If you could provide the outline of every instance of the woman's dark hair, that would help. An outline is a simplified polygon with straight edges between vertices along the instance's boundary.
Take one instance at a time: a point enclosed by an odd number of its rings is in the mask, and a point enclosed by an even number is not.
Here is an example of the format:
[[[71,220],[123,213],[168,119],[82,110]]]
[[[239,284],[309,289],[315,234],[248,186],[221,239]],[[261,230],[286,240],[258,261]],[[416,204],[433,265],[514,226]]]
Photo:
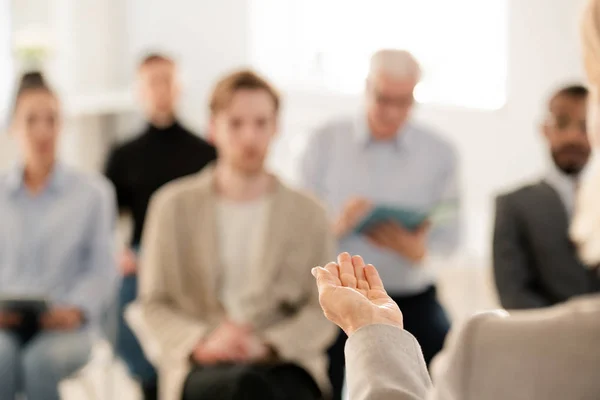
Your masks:
[[[34,91],[42,91],[50,94],[54,96],[55,94],[51,87],[47,84],[45,79],[43,75],[40,71],[30,71],[32,72],[27,72],[22,75],[19,81],[13,103],[12,114],[13,117],[17,107],[18,103],[21,97],[26,93]]]

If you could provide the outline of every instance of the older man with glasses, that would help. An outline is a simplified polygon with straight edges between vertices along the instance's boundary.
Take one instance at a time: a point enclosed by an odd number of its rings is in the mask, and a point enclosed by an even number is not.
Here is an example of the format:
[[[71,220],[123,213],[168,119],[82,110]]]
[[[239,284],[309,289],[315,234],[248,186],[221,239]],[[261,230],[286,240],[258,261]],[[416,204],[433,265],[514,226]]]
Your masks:
[[[458,187],[458,156],[453,145],[432,130],[417,123],[410,118],[414,105],[414,90],[420,79],[420,67],[412,55],[404,50],[381,50],[373,55],[369,74],[366,81],[366,109],[360,114],[328,123],[312,137],[306,149],[301,168],[301,184],[321,198],[329,208],[332,224],[341,250],[363,255],[377,266],[392,297],[403,309],[406,329],[417,337],[423,348],[426,362],[430,361],[442,347],[449,325],[448,317],[436,297],[436,280],[432,260],[439,257],[444,258],[454,251],[459,242]],[[443,224],[427,221],[413,227],[396,220],[382,222],[365,231],[356,228],[373,207],[389,207],[400,210],[417,210],[426,214],[440,205],[453,204],[449,217]],[[342,332],[330,350],[330,375],[336,400],[340,400],[344,378],[344,346],[347,335]]]

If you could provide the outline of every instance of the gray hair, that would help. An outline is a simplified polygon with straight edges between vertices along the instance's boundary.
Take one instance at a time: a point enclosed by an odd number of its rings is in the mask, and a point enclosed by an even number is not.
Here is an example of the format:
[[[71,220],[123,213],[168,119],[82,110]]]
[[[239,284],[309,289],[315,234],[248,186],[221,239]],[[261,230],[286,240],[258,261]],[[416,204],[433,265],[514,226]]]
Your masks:
[[[370,63],[369,78],[379,73],[384,73],[399,78],[410,78],[419,81],[421,76],[421,68],[415,57],[409,52],[405,50],[391,49],[382,49],[372,55]]]

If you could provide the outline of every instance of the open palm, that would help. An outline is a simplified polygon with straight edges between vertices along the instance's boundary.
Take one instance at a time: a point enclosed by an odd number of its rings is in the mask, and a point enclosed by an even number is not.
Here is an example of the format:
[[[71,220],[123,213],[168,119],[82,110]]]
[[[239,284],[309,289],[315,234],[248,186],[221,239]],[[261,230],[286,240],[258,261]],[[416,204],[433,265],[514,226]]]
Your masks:
[[[349,335],[361,327],[370,324],[380,323],[393,325],[402,328],[402,314],[398,306],[389,296],[385,290],[380,277],[374,266],[365,264],[361,256],[352,257],[347,253],[342,253],[338,258],[338,263],[330,263],[323,268],[317,267],[312,271],[316,278],[319,291],[319,301],[326,317],[331,321],[339,326]]]

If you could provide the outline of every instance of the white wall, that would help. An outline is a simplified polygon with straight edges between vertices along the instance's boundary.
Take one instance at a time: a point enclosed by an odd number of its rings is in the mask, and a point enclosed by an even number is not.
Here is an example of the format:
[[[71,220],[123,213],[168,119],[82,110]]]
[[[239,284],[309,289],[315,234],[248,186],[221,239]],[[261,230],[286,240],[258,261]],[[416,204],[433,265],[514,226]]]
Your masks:
[[[184,85],[184,96],[182,102],[182,111],[187,120],[197,126],[202,126],[205,120],[207,99],[215,79],[225,72],[245,64],[247,59],[247,9],[245,0],[171,0],[167,2],[160,0],[129,0],[128,5],[129,24],[128,28],[132,69],[140,56],[149,51],[166,51],[180,61],[182,68],[182,77]]]
[[[545,153],[536,130],[547,96],[556,85],[582,78],[582,67],[579,59],[577,21],[583,0],[510,0],[510,24],[508,101],[503,109],[490,112],[423,105],[417,109],[416,118],[440,129],[456,143],[463,157],[463,182],[468,224],[466,247],[475,257],[485,257],[489,254],[490,231],[494,194],[540,173],[544,167]],[[77,53],[77,82],[92,86],[95,77],[105,85],[119,85],[131,77],[137,58],[147,50],[167,50],[176,56],[182,64],[185,94],[181,106],[183,118],[196,129],[202,128],[206,119],[206,99],[215,79],[228,70],[245,65],[248,61],[248,0],[137,0],[105,2],[100,12],[94,12],[93,1],[54,0],[58,3],[87,4],[87,12],[78,5],[79,21],[70,33],[77,38],[70,39],[82,53]],[[306,133],[330,117],[355,111],[359,108],[360,98],[334,96],[323,97],[286,93],[283,132],[274,153],[273,163],[286,177],[293,178],[293,155]],[[76,145],[80,159],[98,153],[97,140],[87,145],[81,141]]]

